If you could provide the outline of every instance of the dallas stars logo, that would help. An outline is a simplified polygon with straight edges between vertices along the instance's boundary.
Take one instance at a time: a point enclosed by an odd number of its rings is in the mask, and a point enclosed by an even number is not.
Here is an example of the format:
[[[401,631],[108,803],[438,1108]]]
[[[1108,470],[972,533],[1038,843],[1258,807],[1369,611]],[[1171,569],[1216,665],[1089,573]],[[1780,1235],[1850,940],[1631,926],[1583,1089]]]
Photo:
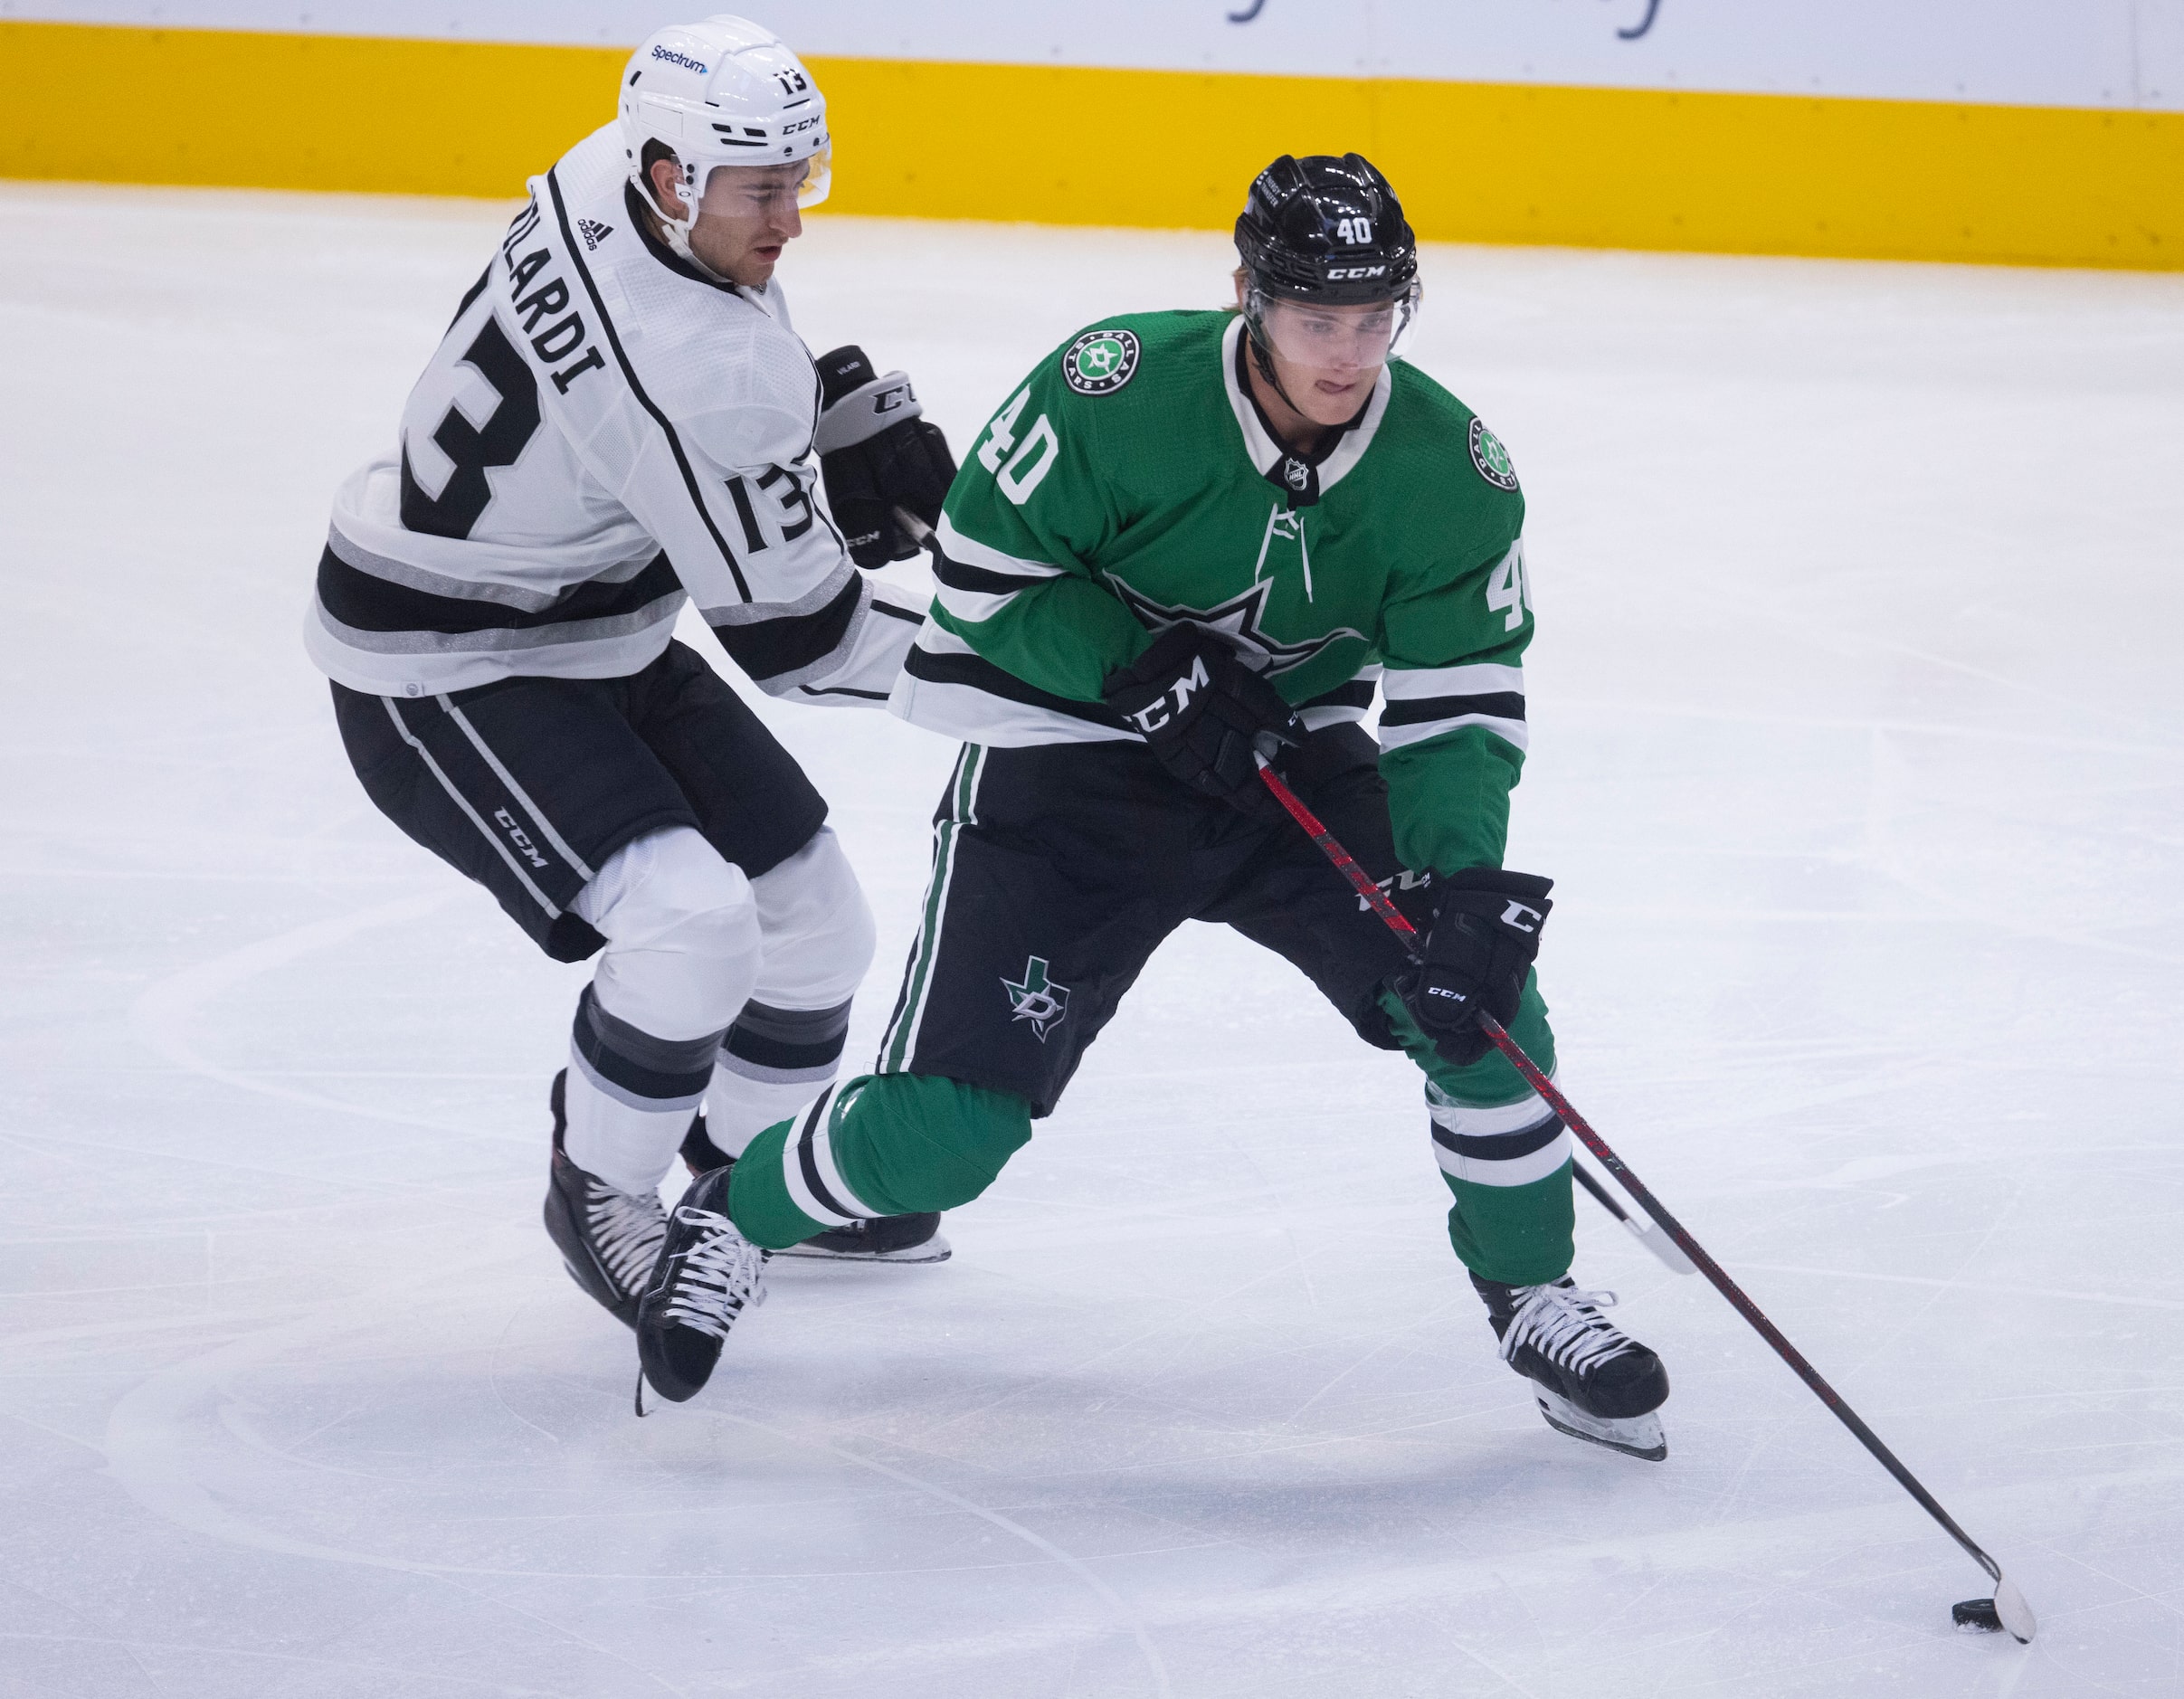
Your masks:
[[[1157,603],[1110,573],[1108,580],[1132,612],[1156,632],[1176,623],[1192,623],[1227,638],[1247,665],[1271,676],[1304,666],[1333,645],[1346,639],[1365,641],[1363,634],[1345,626],[1298,643],[1285,643],[1262,630],[1268,601],[1275,586],[1271,579],[1256,582],[1249,589],[1208,610]],[[1277,516],[1277,522],[1302,517],[1285,514]]]
[[[1070,388],[1085,395],[1108,394],[1124,386],[1134,375],[1142,352],[1137,337],[1127,329],[1113,328],[1087,331],[1074,341],[1062,358],[1063,377]]]
[[[1505,445],[1476,415],[1468,429],[1468,447],[1475,468],[1486,481],[1504,491],[1515,491],[1518,487],[1518,479]]]
[[[1060,1023],[1066,1016],[1069,990],[1049,980],[1049,963],[1045,958],[1029,957],[1022,982],[1012,982],[1003,976],[1001,982],[1011,1003],[1013,1020],[1029,1020],[1042,1045],[1050,1028]]]

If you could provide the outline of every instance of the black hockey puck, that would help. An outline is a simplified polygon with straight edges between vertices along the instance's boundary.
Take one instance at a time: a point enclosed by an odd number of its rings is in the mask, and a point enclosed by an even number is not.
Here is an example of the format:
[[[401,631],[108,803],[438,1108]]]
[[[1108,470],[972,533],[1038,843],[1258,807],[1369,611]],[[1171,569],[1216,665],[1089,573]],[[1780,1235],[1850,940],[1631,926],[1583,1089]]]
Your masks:
[[[1997,1610],[1994,1599],[1987,1598],[1959,1601],[1951,1607],[1952,1623],[1961,1630],[1986,1632],[2002,1632],[2004,1625]]]

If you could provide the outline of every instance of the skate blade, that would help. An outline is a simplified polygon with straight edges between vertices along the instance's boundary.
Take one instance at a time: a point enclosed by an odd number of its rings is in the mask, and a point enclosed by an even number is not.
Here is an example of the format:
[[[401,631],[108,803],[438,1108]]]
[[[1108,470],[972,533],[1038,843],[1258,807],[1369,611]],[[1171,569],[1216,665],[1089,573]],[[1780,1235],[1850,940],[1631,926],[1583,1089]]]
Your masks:
[[[1645,1460],[1661,1461],[1668,1455],[1665,1437],[1657,1411],[1628,1419],[1601,1418],[1584,1412],[1556,1393],[1536,1387],[1534,1393],[1541,1413],[1549,1426],[1561,1433]]]
[[[575,1264],[565,1257],[562,1264],[572,1280],[587,1296],[598,1303],[611,1315],[633,1330],[636,1325],[636,1306],[634,1298],[618,1304],[611,1303],[603,1296],[597,1285],[577,1267]]]
[[[952,1248],[944,1237],[936,1235],[934,1239],[916,1246],[886,1252],[844,1252],[802,1244],[774,1250],[773,1255],[775,1259],[793,1258],[847,1264],[928,1264],[946,1261],[952,1257]]]

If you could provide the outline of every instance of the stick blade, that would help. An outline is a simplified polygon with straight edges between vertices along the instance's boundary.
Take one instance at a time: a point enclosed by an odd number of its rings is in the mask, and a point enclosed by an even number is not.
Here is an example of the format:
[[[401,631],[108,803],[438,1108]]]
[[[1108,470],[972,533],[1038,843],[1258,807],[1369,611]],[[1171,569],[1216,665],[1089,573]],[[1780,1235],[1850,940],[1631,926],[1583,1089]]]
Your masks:
[[[1635,1238],[1674,1274],[1687,1276],[1696,1274],[1696,1267],[1670,1237],[1656,1225],[1634,1215],[1625,1223]]]
[[[2037,1633],[2037,1619],[2020,1590],[2005,1577],[1999,1579],[1994,1598],[1961,1600],[1951,1609],[1952,1621],[1960,1629],[1980,1632],[2008,1632],[2021,1644],[2029,1644]]]
[[[2020,1644],[2030,1644],[2037,1633],[2037,1624],[2034,1612],[2015,1583],[2005,1576],[1998,1579],[1994,1605],[2003,1626]]]

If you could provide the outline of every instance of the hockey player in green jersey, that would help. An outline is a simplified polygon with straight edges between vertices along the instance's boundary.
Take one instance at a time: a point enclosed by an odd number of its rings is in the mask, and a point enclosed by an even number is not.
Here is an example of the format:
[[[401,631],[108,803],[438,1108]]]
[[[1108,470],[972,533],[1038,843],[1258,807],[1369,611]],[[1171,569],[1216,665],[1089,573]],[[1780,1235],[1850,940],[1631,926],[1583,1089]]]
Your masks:
[[[1608,1297],[1573,1285],[1570,1134],[1477,1029],[1482,1006],[1549,1068],[1553,1046],[1532,968],[1552,882],[1500,867],[1526,736],[1521,657],[1533,631],[1523,565],[1524,498],[1507,452],[1477,416],[1397,355],[1420,304],[1415,243],[1390,185],[1361,157],[1277,159],[1253,185],[1239,228],[1238,311],[1140,314],[1103,320],[1066,342],[1005,400],[953,485],[934,543],[939,595],[893,692],[897,713],[964,743],[935,820],[935,861],[911,957],[875,1070],[756,1138],[736,1165],[701,1177],[682,1204],[640,1310],[643,1372],[662,1396],[687,1399],[705,1381],[734,1319],[762,1289],[764,1253],[858,1220],[953,1208],[980,1194],[1058,1101],[1078,1061],[1160,941],[1188,917],[1226,922],[1301,967],[1370,1045],[1406,1050],[1423,1070],[1433,1149],[1453,1198],[1448,1227],[1507,1359],[1559,1429],[1648,1458],[1666,1455],[1656,1411],[1668,1393],[1660,1361],[1600,1315]],[[1257,775],[1261,751],[1403,908],[1428,942],[1414,965],[1277,804]],[[1360,723],[1378,687],[1386,699],[1377,745]]]

